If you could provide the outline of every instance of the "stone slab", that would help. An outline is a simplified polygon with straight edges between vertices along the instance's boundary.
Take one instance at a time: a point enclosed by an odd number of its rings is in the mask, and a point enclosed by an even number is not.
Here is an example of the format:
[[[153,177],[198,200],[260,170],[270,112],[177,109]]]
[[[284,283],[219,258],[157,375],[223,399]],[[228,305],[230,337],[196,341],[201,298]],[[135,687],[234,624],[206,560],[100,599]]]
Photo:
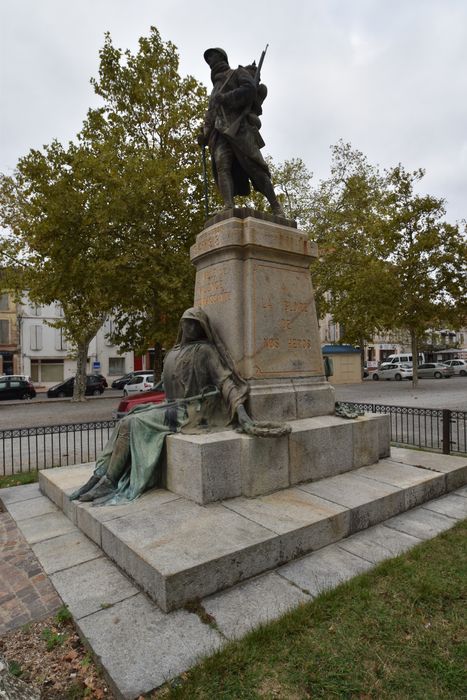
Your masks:
[[[465,486],[461,488],[456,490],[455,493],[455,494],[459,496],[466,497],[467,499],[467,486]]]
[[[51,574],[56,572],[96,558],[103,557],[102,550],[93,543],[79,530],[75,529],[75,531],[32,545],[32,549],[41,562],[42,566],[47,574]]]
[[[290,481],[291,485],[303,482],[316,480],[347,471],[353,468],[353,428],[351,422],[335,416],[324,416],[317,418],[299,420],[292,422],[292,432],[289,437],[289,447]]]
[[[305,556],[298,560],[281,567],[276,571],[279,575],[292,582],[308,595],[316,596],[325,591],[333,588],[345,581],[372,568],[372,563],[348,552],[336,545],[331,545],[324,549]]]
[[[8,510],[12,516],[17,522],[48,513],[55,513],[59,512],[59,508],[46,497],[39,494],[36,498],[32,498],[24,501],[18,501],[8,504]]]
[[[166,483],[167,489],[179,495],[189,498],[199,504],[208,503],[242,495],[242,453],[243,441],[241,435],[231,430],[219,432],[202,435],[175,435],[167,437],[167,468]]]
[[[33,544],[74,531],[75,528],[72,522],[60,511],[55,513],[49,513],[20,521],[18,524],[26,540],[29,544]]]
[[[228,590],[204,599],[202,604],[207,613],[214,617],[218,629],[229,639],[239,639],[258,626],[272,621],[301,604],[310,601],[311,597],[283,578],[274,573],[268,573],[236,586]]]
[[[392,530],[384,525],[378,525],[343,540],[339,543],[339,547],[346,551],[370,562],[376,564],[388,558],[397,556],[421,542],[421,539],[405,533],[396,530]]]
[[[272,440],[252,437],[230,430],[203,435],[170,435],[167,440],[167,469],[166,484],[168,489],[201,505],[243,495],[251,498],[276,491],[298,483],[325,478],[378,461],[379,454],[386,454],[389,450],[388,416],[371,414],[352,421],[328,415],[298,420],[291,423],[292,433],[288,436]]]
[[[166,616],[143,596],[139,594],[116,604],[111,608],[100,611],[80,619],[77,624],[82,634],[88,641],[104,670],[117,697],[132,700],[150,691],[186,671],[204,657],[220,649],[224,642],[219,633],[201,622],[197,616],[186,611],[177,611]]]
[[[242,494],[250,498],[285,488],[289,485],[289,455],[288,436],[272,439],[259,438],[246,436],[242,436],[241,490]]]
[[[462,496],[458,496],[455,494],[449,494],[441,498],[440,498],[424,504],[424,508],[447,516],[455,520],[461,520],[467,517],[467,501]]]
[[[95,467],[94,463],[86,463],[82,464],[43,470],[39,472],[39,484],[41,492],[57,505],[61,510],[65,510],[68,501],[67,496],[86,482],[90,477]]]
[[[51,575],[51,580],[57,591],[66,602],[72,614],[77,620],[132,596],[138,595],[138,590],[120,570],[104,557],[100,557],[57,572]]]
[[[37,497],[41,495],[38,482],[29,484],[21,485],[0,489],[0,500],[6,508],[10,504],[26,500]]]
[[[74,521],[83,532],[100,547],[102,544],[102,525],[107,522],[120,518],[132,513],[136,510],[141,513],[148,511],[157,511],[161,505],[170,502],[175,501],[179,498],[177,495],[163,489],[155,489],[144,494],[138,499],[134,503],[124,504],[117,506],[94,506],[90,503],[82,503],[74,502],[71,506],[74,510]]]
[[[403,448],[393,448],[391,450],[391,459],[404,464],[411,465],[441,473],[446,474],[446,484],[448,490],[454,490],[464,485],[467,479],[467,457],[462,457],[424,451],[419,451]]]
[[[277,538],[271,531],[238,515],[218,504],[202,507],[184,499],[178,499],[175,507],[170,503],[162,505],[158,512],[136,513],[104,523],[102,531],[102,546],[107,555],[143,587],[145,591],[166,611],[182,605],[192,599],[199,598],[227,587],[276,565],[281,560]]]
[[[385,522],[385,526],[413,536],[423,540],[432,538],[454,526],[453,520],[449,517],[423,507],[417,507],[401,515],[391,518]]]
[[[369,467],[363,467],[355,472],[359,476],[397,487],[404,490],[406,504],[405,511],[426,501],[441,495],[446,492],[446,479],[444,474],[437,472],[396,462],[390,459],[385,459]]]
[[[225,507],[279,535],[280,548],[283,559],[289,560],[309,551],[321,548],[346,536],[350,528],[350,515],[348,509],[319,498],[298,488],[290,488],[270,495],[251,499],[244,498],[234,499],[224,503]]]
[[[303,484],[299,488],[331,502],[346,507],[351,511],[350,532],[354,532],[378,523],[405,510],[405,501],[404,490],[397,487],[359,476],[359,470],[308,484]]]

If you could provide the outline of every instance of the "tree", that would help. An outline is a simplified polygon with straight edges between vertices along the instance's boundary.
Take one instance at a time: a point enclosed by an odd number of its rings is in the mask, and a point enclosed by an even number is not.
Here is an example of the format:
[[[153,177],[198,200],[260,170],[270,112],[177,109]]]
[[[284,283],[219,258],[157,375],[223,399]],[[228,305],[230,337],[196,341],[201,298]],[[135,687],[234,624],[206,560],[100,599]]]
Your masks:
[[[15,290],[19,298],[25,290],[32,302],[38,304],[61,303],[65,317],[52,325],[62,328],[76,350],[77,366],[74,398],[84,398],[86,366],[89,343],[95,335],[112,307],[107,288],[108,274],[102,271],[107,252],[103,225],[96,226],[96,205],[93,189],[89,187],[89,170],[92,166],[87,153],[81,148],[70,144],[66,150],[56,141],[45,147],[43,152],[33,150],[18,162],[14,175],[0,177],[0,210],[1,222],[10,232],[3,236],[1,252],[7,266],[5,276],[9,287]]]
[[[411,339],[413,363],[413,385],[417,385],[417,373],[419,340],[430,328],[455,318],[459,322],[465,314],[467,267],[467,239],[458,226],[450,225],[442,220],[445,213],[445,204],[443,199],[427,195],[415,194],[414,190],[425,174],[422,169],[407,173],[401,164],[387,171],[387,189],[385,197],[386,213],[384,224],[384,236],[387,248],[387,259],[392,268],[393,290],[392,301],[395,312],[394,326],[409,331]]]
[[[201,153],[196,141],[207,103],[206,89],[190,76],[183,79],[178,74],[178,56],[174,44],[163,42],[157,30],[152,26],[150,36],[139,40],[139,50],[135,55],[115,48],[108,33],[100,56],[99,78],[92,81],[96,92],[103,100],[103,107],[90,111],[80,136],[81,141],[94,151],[100,160],[107,160],[106,169],[108,174],[102,196],[113,202],[113,256],[117,258],[123,284],[114,289],[115,340],[124,348],[144,350],[153,342],[159,347],[173,339],[181,312],[193,302],[194,270],[189,260],[189,249],[204,222]]]
[[[99,80],[92,81],[96,92],[104,101],[103,107],[89,111],[76,143],[64,148],[56,141],[42,151],[32,151],[20,160],[13,176],[2,176],[0,184],[1,221],[9,230],[3,241],[3,256],[6,261],[21,260],[21,275],[16,265],[9,273],[16,288],[27,289],[31,300],[39,304],[59,302],[64,310],[63,326],[67,337],[78,349],[78,371],[74,397],[83,398],[87,347],[106,316],[111,312],[116,318],[115,340],[127,349],[146,349],[149,342],[165,342],[173,337],[181,310],[192,303],[193,272],[189,262],[188,249],[203,221],[200,155],[195,136],[206,107],[206,90],[191,77],[183,79],[178,75],[178,55],[172,43],[163,43],[155,27],[149,36],[139,40],[139,50],[135,55],[114,48],[109,34],[100,53]]]
[[[375,332],[391,327],[393,314],[391,305],[392,269],[386,259],[385,243],[382,239],[382,212],[384,188],[384,178],[376,167],[370,165],[364,155],[349,144],[341,141],[332,148],[331,178],[321,182],[313,192],[309,216],[310,235],[318,243],[319,258],[312,266],[313,281],[316,288],[318,308],[321,316],[329,312],[343,330],[342,340],[360,345],[363,360],[363,349],[365,341],[373,338]]]

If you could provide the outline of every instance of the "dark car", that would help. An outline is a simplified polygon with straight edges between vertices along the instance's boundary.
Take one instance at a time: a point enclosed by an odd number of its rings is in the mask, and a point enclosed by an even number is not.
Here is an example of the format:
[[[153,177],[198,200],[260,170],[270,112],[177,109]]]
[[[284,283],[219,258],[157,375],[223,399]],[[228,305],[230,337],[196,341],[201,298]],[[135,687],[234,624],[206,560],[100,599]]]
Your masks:
[[[17,399],[25,400],[34,398],[36,396],[36,392],[32,383],[22,379],[14,378],[8,378],[2,377],[0,380],[0,400]]]
[[[128,373],[112,382],[111,387],[114,389],[123,389],[126,384],[135,376],[140,375],[147,374],[152,370],[136,370]]]
[[[49,398],[69,397],[73,395],[75,377],[72,377],[67,380],[50,388],[47,392],[48,399]],[[85,395],[98,395],[104,393],[104,386],[102,381],[97,375],[86,375],[86,384]]]
[[[166,398],[162,382],[158,382],[152,390],[138,393],[131,396],[124,397],[120,402],[117,409],[112,412],[113,418],[119,419],[126,415],[130,409],[140,404],[155,403],[155,404],[164,402]]]
[[[103,376],[105,375],[95,373],[94,372],[92,376],[96,376],[97,377],[102,381],[104,388],[106,388],[108,387],[108,383],[106,377]]]

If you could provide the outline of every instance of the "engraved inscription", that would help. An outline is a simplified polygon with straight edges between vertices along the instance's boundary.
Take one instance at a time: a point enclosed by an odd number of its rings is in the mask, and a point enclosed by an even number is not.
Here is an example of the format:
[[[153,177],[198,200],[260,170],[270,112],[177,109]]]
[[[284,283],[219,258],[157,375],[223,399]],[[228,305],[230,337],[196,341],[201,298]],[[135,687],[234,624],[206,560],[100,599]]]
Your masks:
[[[285,266],[257,262],[254,266],[254,329],[255,347],[254,351],[256,376],[303,376],[310,373],[317,374],[321,372],[319,339],[315,334],[317,330],[313,324],[313,296],[308,271]]]
[[[203,307],[214,304],[224,304],[230,300],[232,295],[231,291],[225,287],[226,281],[226,270],[224,266],[213,268],[209,268],[198,273],[195,294],[195,305]]]

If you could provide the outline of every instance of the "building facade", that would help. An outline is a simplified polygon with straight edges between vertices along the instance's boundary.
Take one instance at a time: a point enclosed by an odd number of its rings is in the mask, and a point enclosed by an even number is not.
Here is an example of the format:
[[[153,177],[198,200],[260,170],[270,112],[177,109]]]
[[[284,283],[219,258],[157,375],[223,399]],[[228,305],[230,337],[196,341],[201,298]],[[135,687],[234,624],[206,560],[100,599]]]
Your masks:
[[[63,331],[49,325],[63,317],[63,312],[59,304],[40,306],[32,304],[26,299],[18,308],[17,314],[18,342],[20,347],[18,372],[31,376],[33,383],[47,388],[74,375],[76,371],[76,361],[72,349],[67,342]],[[90,343],[88,355],[87,373],[98,373],[104,375],[109,383],[134,368],[134,358],[132,352],[123,353],[106,337],[111,330],[111,320],[107,320]]]
[[[18,322],[17,305],[12,294],[5,291],[0,291],[0,375],[5,374],[16,374],[20,373],[20,345],[18,329]]]

